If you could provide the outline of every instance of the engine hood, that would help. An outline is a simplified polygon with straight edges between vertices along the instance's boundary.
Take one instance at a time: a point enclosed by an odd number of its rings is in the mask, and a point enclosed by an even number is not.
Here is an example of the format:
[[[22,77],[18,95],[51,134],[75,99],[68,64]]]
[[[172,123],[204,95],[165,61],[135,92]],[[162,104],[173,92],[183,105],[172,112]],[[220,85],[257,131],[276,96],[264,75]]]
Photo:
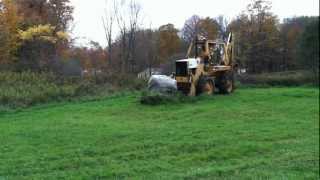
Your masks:
[[[178,62],[187,62],[188,64],[188,69],[192,69],[197,68],[198,64],[200,64],[200,58],[190,58],[186,59],[183,59],[175,61]]]

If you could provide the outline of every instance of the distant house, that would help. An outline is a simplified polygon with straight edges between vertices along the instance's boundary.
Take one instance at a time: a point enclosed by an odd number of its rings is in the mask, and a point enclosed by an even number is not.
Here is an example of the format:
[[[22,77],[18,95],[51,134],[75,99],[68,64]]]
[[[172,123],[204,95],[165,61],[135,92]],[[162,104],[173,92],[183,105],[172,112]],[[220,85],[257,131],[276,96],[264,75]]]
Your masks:
[[[62,72],[64,76],[81,76],[82,74],[83,69],[82,68],[80,62],[80,60],[76,59],[69,59],[62,61],[61,72]]]
[[[82,76],[95,76],[102,73],[102,70],[98,69],[91,68],[93,69],[83,69],[81,73]]]
[[[162,70],[159,68],[148,68],[143,71],[137,74],[139,75],[137,77],[140,79],[144,79],[146,80],[150,78],[152,74],[153,75],[157,75],[162,74]]]
[[[245,68],[240,68],[237,70],[238,74],[245,74],[247,71],[247,69]]]

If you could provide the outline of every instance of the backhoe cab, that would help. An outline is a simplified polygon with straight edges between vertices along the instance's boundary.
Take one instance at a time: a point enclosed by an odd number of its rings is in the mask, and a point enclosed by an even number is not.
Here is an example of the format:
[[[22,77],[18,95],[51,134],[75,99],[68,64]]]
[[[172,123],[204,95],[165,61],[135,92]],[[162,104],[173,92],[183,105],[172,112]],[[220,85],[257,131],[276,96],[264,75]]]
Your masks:
[[[203,93],[208,94],[212,94],[216,92],[227,94],[231,93],[234,89],[234,81],[233,72],[234,68],[233,61],[233,44],[232,35],[230,32],[227,42],[220,40],[212,41],[214,40],[208,40],[203,37],[199,36],[190,44],[186,57],[186,59],[178,60],[176,62],[176,67],[175,78],[177,82],[177,89],[187,95],[192,96],[198,95]]]

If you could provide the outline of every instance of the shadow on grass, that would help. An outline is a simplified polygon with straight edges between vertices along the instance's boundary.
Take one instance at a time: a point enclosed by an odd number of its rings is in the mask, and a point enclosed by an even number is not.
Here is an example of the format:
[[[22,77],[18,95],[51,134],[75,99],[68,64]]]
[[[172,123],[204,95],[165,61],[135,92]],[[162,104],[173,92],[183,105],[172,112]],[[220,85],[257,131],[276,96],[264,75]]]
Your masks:
[[[151,105],[153,106],[165,104],[170,104],[189,103],[193,103],[199,101],[208,97],[208,95],[204,95],[193,97],[187,96],[179,92],[165,93],[153,92],[147,91],[143,91],[140,99],[140,103],[144,105]]]

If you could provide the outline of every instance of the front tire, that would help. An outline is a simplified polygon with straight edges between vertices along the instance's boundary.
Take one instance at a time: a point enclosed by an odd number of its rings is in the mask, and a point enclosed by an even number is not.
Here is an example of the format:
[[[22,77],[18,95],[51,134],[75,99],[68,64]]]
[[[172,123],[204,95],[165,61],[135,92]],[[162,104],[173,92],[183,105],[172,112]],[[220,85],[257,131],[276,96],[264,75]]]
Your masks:
[[[222,74],[217,78],[217,88],[218,88],[220,93],[225,94],[229,94],[233,92],[235,87],[234,86],[234,77],[233,72],[226,72]]]
[[[214,84],[212,80],[208,78],[204,77],[200,77],[199,81],[198,82],[197,89],[197,93],[195,94],[199,95],[201,94],[212,95],[214,92]]]

